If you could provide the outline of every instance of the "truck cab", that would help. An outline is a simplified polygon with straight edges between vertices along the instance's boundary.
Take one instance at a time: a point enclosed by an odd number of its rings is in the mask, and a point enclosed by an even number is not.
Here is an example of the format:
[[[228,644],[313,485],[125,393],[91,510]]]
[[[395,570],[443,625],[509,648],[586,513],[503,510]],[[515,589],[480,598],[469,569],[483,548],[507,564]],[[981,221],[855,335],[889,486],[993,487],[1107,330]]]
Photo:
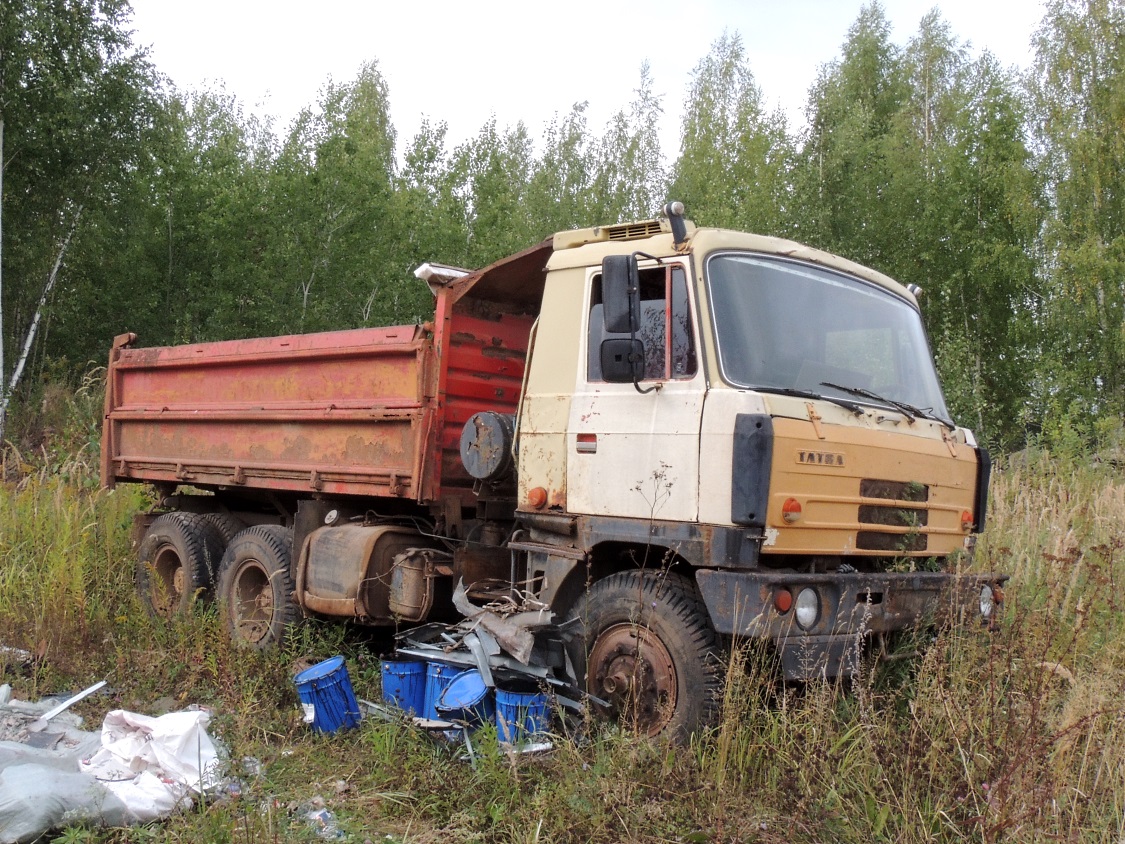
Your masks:
[[[519,481],[517,517],[526,528],[529,569],[545,596],[563,605],[599,606],[598,584],[628,571],[627,593],[662,579],[705,610],[708,634],[766,640],[775,650],[786,678],[849,675],[884,635],[932,623],[939,616],[991,610],[1001,594],[998,577],[960,575],[984,523],[990,458],[950,417],[938,382],[915,295],[888,277],[839,257],[777,238],[683,225],[680,238],[666,220],[648,226],[598,228],[555,236],[519,419]],[[633,655],[627,661],[594,638],[589,650],[604,662],[589,668],[593,694],[620,699],[621,674],[661,675],[658,665],[677,662],[668,644],[627,635],[607,633]],[[718,683],[708,671],[683,681],[664,670],[665,679],[649,689],[654,724],[668,700]],[[623,285],[606,279],[625,250],[636,301],[616,305],[606,298]],[[613,312],[632,314],[632,325],[606,323]],[[684,639],[701,634],[668,629],[666,637]]]

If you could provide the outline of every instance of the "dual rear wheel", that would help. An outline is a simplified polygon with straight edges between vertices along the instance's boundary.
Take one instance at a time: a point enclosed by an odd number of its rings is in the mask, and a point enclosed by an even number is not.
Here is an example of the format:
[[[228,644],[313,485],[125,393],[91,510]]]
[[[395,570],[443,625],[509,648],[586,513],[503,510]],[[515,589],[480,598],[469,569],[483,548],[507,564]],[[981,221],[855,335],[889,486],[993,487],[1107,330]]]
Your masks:
[[[291,530],[278,525],[258,525],[246,527],[228,514],[196,514],[177,511],[159,516],[148,529],[141,543],[135,573],[136,588],[144,608],[155,617],[168,618],[188,611],[195,601],[210,597],[213,587],[226,625],[234,640],[261,649],[280,643],[288,627],[302,617],[293,597],[294,585],[290,571],[292,538]]]
[[[135,583],[142,605],[154,616],[168,618],[187,611],[196,600],[206,595],[221,561],[226,543],[218,527],[204,515],[176,511],[159,516],[148,529],[140,546],[135,573]]]

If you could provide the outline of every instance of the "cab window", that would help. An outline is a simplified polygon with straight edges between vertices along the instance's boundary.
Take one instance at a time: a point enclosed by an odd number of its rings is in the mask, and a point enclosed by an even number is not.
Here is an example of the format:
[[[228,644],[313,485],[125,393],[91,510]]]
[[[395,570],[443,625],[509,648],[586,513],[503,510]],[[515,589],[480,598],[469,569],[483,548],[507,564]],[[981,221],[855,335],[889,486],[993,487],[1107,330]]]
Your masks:
[[[683,266],[677,264],[644,269],[639,272],[641,307],[639,329],[635,337],[644,344],[644,380],[666,380],[690,378],[695,374],[697,367],[695,345],[692,329],[686,278]],[[600,353],[602,341],[609,339],[629,338],[629,334],[606,332],[604,326],[601,274],[594,275],[588,329],[588,381],[603,382]]]

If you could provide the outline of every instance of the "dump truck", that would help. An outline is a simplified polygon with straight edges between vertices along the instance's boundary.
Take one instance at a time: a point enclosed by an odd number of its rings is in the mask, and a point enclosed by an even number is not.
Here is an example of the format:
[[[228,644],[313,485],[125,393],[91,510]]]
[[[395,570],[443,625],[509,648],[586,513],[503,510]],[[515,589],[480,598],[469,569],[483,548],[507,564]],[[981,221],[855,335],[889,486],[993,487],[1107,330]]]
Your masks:
[[[1004,576],[970,571],[969,562],[985,519],[991,461],[971,432],[952,421],[941,391],[914,289],[843,258],[776,237],[694,226],[672,202],[654,220],[565,231],[475,272],[427,264],[416,273],[434,292],[434,316],[423,324],[142,348],[131,333],[116,338],[110,355],[102,448],[103,484],[148,483],[157,505],[138,516],[137,589],[150,612],[169,615],[212,593],[234,638],[256,648],[275,646],[304,617],[333,618],[374,626],[413,625],[447,617],[456,584],[496,584],[547,606],[574,631],[570,667],[600,707],[649,733],[688,732],[715,720],[728,648],[737,641],[760,642],[789,680],[851,676],[894,635],[952,621],[989,624],[999,615]]]

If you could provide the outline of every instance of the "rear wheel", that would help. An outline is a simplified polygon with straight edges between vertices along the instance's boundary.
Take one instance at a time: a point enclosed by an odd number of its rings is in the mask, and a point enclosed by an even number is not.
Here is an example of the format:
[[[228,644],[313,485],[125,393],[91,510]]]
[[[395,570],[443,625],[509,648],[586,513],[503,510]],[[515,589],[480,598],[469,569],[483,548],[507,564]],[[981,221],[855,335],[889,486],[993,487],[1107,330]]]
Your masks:
[[[247,528],[238,533],[227,547],[219,570],[218,593],[228,630],[235,641],[261,649],[272,647],[282,642],[289,627],[300,620],[300,612],[293,598],[294,586],[290,571],[292,536],[288,529],[274,525],[260,525]]]
[[[159,516],[148,529],[140,545],[135,573],[135,584],[143,606],[150,614],[166,618],[188,609],[197,596],[203,595],[210,589],[213,574],[223,555],[223,542],[219,530],[201,515],[181,512],[173,512]]]
[[[722,675],[714,630],[692,581],[677,574],[633,571],[614,574],[594,584],[571,612],[583,634],[570,653],[577,673],[590,694],[608,704],[598,710],[651,737],[662,733],[680,739],[717,721]]]
[[[204,514],[204,518],[216,527],[223,540],[224,549],[239,532],[245,528],[245,524],[233,516],[226,512],[212,512]]]

